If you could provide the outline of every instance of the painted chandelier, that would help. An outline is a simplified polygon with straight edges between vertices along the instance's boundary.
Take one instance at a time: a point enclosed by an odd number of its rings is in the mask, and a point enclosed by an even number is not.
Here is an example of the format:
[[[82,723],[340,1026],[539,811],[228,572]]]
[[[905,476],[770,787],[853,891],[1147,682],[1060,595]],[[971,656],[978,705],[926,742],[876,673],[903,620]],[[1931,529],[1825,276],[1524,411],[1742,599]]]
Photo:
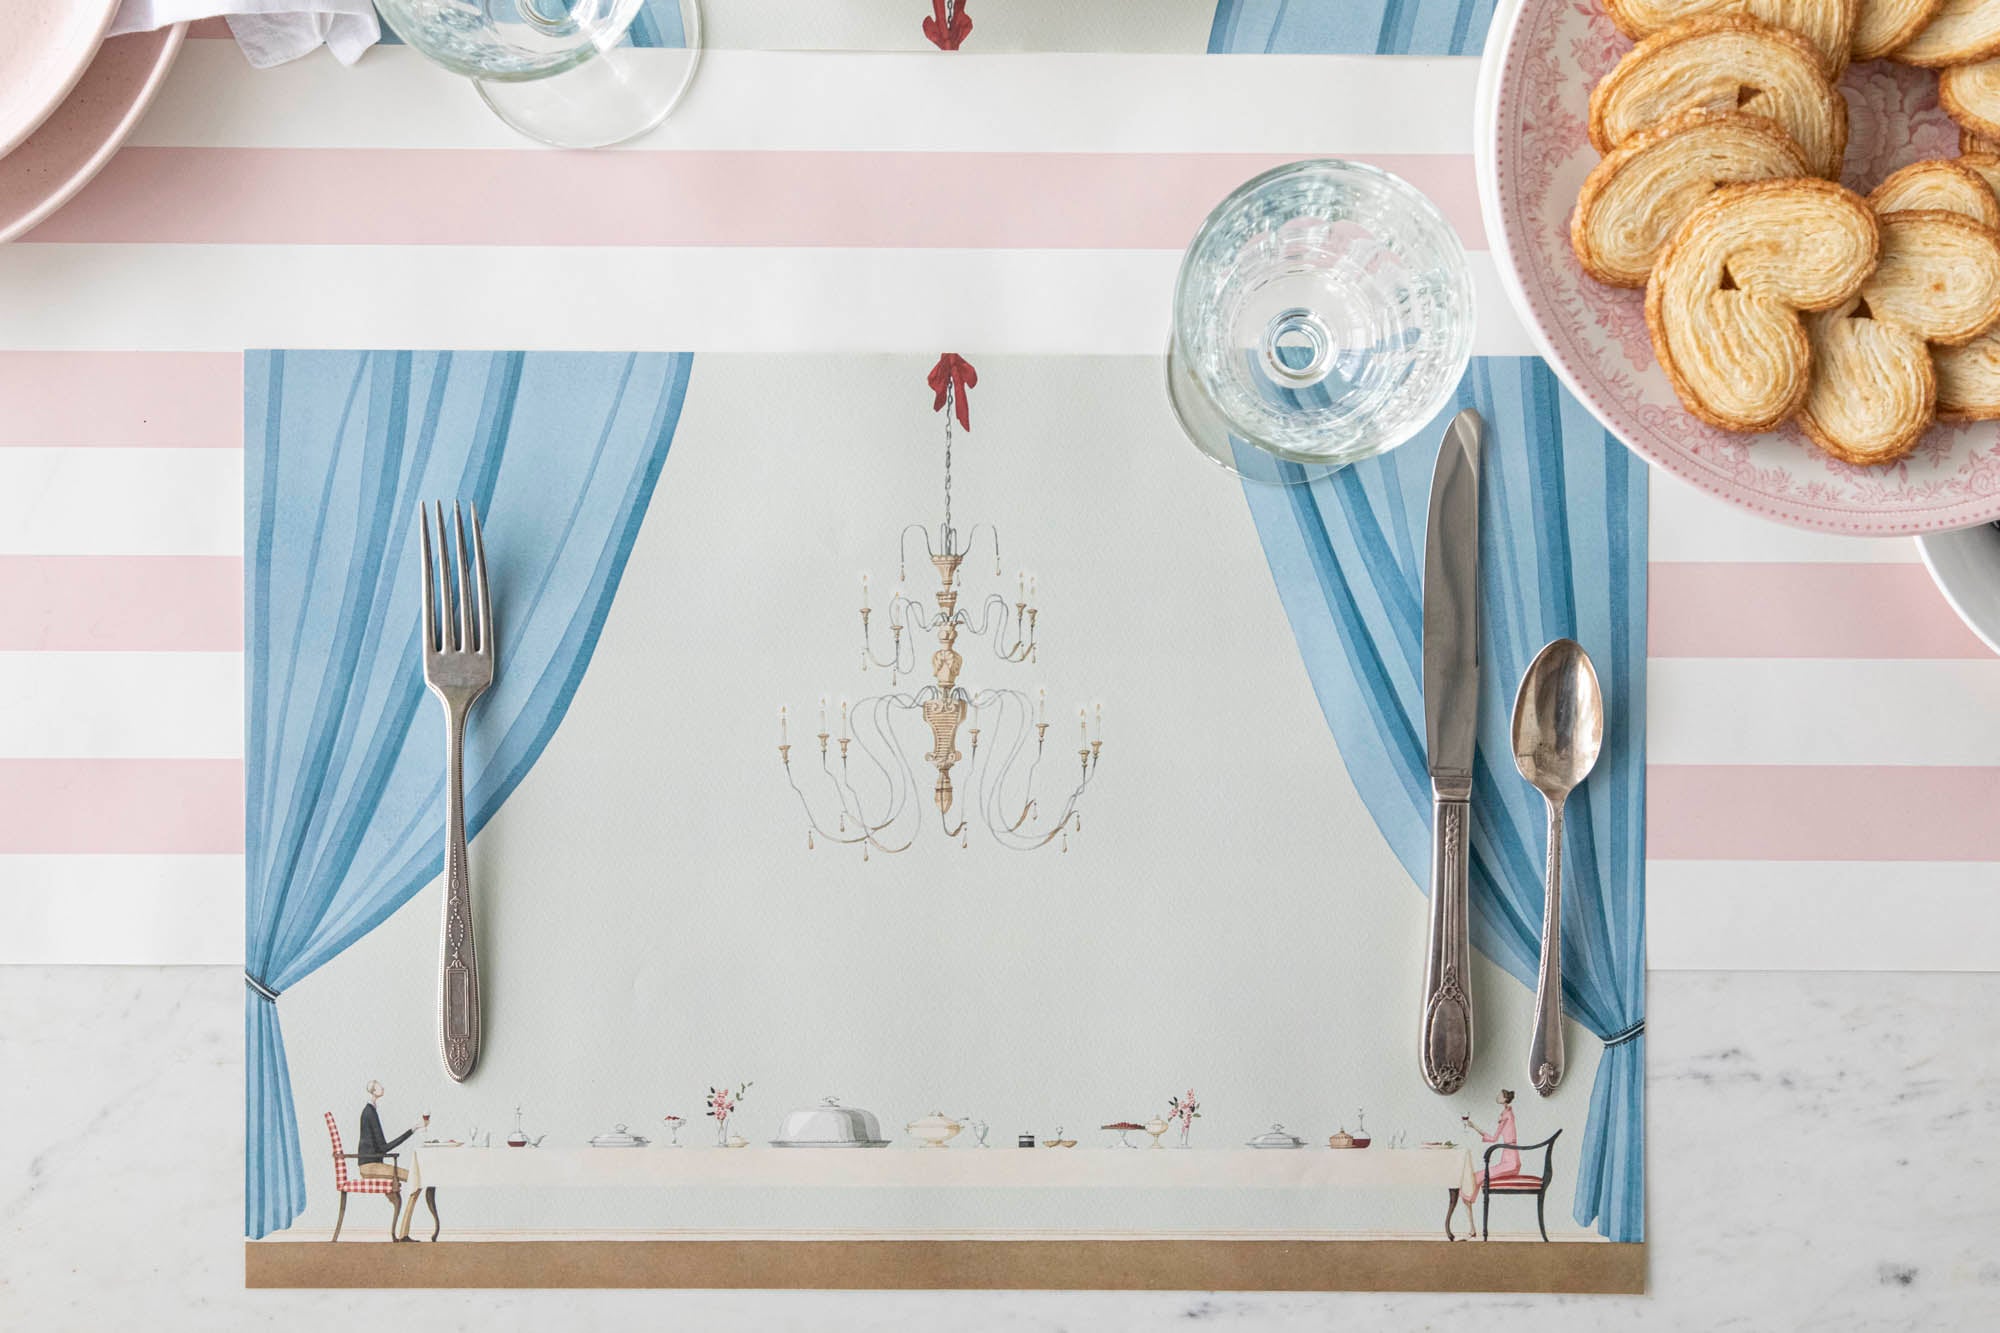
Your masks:
[[[1046,692],[961,684],[966,662],[957,645],[983,639],[997,664],[1035,663],[1038,614],[1034,578],[1019,572],[1011,604],[1003,591],[969,594],[967,560],[975,543],[990,542],[996,579],[1003,579],[999,536],[992,524],[977,524],[963,536],[952,524],[953,422],[970,431],[968,389],[978,384],[975,369],[955,353],[946,353],[928,375],[936,409],[944,413],[943,519],[935,529],[913,522],[898,534],[899,582],[877,624],[866,574],[861,575],[861,670],[889,671],[890,690],[838,704],[836,733],[827,696],[819,698],[818,729],[804,738],[794,763],[790,708],[780,707],[780,760],[805,817],[808,848],[827,842],[887,853],[907,851],[934,809],[942,834],[966,847],[975,817],[995,843],[1017,851],[1060,845],[1081,829],[1080,800],[1095,774],[1101,747],[1102,706],[1078,707],[1075,751],[1050,747]],[[912,534],[919,536],[937,585],[925,599],[905,594]],[[934,642],[928,661],[929,682],[913,690],[900,690],[905,678],[920,677],[921,649]]]

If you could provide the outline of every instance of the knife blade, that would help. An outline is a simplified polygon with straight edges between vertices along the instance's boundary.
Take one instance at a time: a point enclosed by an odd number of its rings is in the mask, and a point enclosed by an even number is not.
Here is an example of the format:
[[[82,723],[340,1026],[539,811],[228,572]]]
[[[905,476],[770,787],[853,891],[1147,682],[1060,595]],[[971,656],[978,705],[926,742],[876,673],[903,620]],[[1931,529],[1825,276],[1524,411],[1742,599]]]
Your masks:
[[[1439,1094],[1452,1094],[1463,1084],[1473,1056],[1474,1028],[1470,990],[1469,901],[1470,803],[1479,700],[1478,604],[1479,470],[1485,423],[1475,410],[1459,412],[1447,428],[1433,476],[1426,533],[1423,603],[1422,679],[1428,764],[1433,794],[1433,839],[1420,1042],[1420,1066],[1425,1083]]]

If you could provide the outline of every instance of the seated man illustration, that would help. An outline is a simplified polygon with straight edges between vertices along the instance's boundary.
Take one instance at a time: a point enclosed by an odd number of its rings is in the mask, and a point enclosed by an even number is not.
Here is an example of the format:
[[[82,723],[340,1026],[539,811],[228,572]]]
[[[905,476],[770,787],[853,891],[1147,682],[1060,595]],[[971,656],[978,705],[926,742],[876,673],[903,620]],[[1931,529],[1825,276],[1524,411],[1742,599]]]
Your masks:
[[[378,1080],[370,1080],[366,1087],[368,1100],[361,1113],[356,1151],[358,1175],[369,1178],[392,1178],[409,1185],[396,1225],[394,1234],[396,1241],[410,1241],[409,1229],[417,1198],[422,1188],[420,1179],[412,1182],[410,1169],[387,1162],[385,1158],[422,1127],[422,1120],[391,1139],[386,1139],[377,1105],[385,1093],[384,1087]]]

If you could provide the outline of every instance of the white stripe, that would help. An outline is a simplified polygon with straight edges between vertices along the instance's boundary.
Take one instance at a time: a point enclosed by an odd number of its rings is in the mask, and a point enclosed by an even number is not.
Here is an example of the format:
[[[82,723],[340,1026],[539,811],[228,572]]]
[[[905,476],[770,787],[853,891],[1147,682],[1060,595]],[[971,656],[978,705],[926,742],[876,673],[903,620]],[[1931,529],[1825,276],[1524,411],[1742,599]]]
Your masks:
[[[943,345],[1001,354],[1160,355],[1166,345],[1171,292],[1180,256],[1173,251],[770,249],[560,247],[79,245],[0,246],[0,348],[215,350],[364,347],[671,350],[762,353],[932,353]],[[1533,349],[1501,292],[1488,254],[1470,255],[1480,313],[1475,353],[1525,356]]]
[[[1920,558],[1912,540],[1835,535],[1806,530],[1768,520],[1711,495],[1657,468],[1650,471],[1649,548],[1651,562],[1914,562]]]
[[[2000,660],[1652,659],[1647,666],[1647,734],[1650,763],[1719,765],[1990,765],[2000,760]]]
[[[1648,862],[1648,965],[1655,970],[1972,971],[2000,970],[2000,863],[1746,862]]]
[[[656,132],[626,150],[711,149],[1352,154],[1468,154],[1475,58],[962,53],[945,60],[898,52],[709,51],[686,103]],[[229,42],[190,42],[160,97],[129,142],[145,146],[493,148],[539,151],[492,115],[466,85],[408,48],[382,47],[350,69],[320,58],[253,70]],[[658,52],[659,62],[678,66],[678,53]]]
[[[1655,970],[2000,970],[2000,863],[1655,862],[1648,863],[1648,965]],[[0,855],[0,964],[241,964],[243,860],[237,855]]]
[[[239,855],[37,855],[0,855],[0,964],[225,964],[241,967],[243,956],[243,857]]]
[[[241,553],[242,451],[235,449],[21,447],[0,449],[0,554],[65,555],[236,555]]]
[[[243,753],[242,654],[234,652],[0,652],[0,698],[18,702],[0,710],[0,758],[240,758]]]

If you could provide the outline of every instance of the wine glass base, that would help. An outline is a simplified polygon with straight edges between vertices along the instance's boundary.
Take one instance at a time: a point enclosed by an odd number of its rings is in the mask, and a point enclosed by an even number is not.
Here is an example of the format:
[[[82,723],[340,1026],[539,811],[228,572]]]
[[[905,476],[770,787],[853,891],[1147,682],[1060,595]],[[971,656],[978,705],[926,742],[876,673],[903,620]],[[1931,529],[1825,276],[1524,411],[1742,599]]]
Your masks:
[[[561,148],[600,148],[628,141],[655,129],[682,103],[692,83],[701,54],[698,30],[690,33],[686,48],[618,46],[603,50],[570,70],[552,76],[522,81],[474,79],[474,86],[492,111],[516,131],[539,142]]]
[[[1277,457],[1235,435],[1180,356],[1177,345],[1170,343],[1166,360],[1167,387],[1170,404],[1186,436],[1212,462],[1248,481],[1269,485],[1304,485],[1332,474],[1340,465],[1291,461]]]

